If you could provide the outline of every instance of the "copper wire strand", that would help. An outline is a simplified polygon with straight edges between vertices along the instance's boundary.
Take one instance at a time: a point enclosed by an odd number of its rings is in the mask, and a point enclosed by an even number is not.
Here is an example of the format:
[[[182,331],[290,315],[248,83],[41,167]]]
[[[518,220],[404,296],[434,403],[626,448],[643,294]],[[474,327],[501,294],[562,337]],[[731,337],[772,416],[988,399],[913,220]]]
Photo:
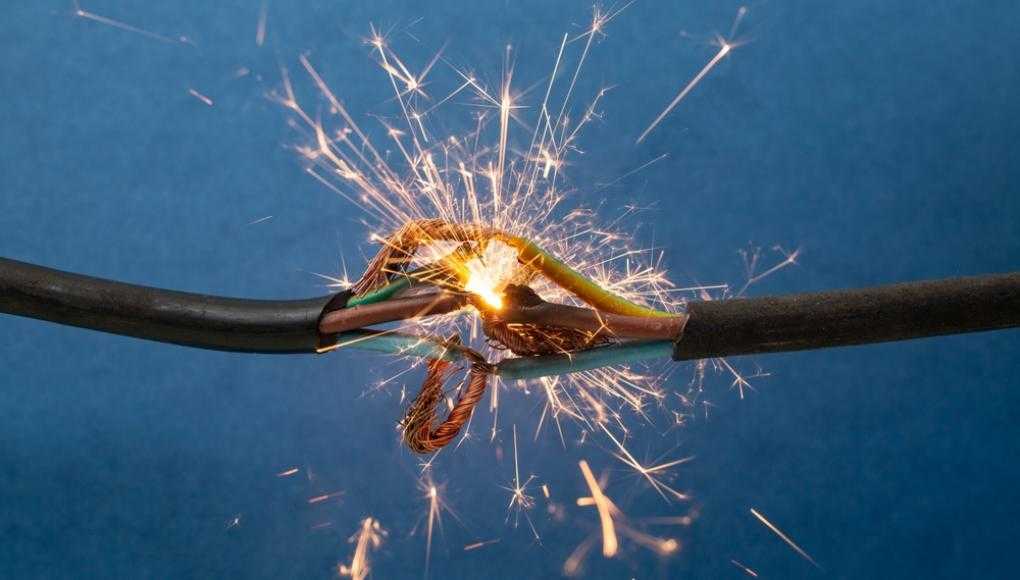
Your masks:
[[[355,295],[360,295],[385,285],[393,276],[405,271],[407,266],[413,261],[414,255],[424,240],[452,240],[465,242],[475,239],[468,236],[462,226],[451,224],[441,219],[409,221],[390,237],[383,240],[383,246],[370,262],[362,276],[351,288]]]
[[[443,421],[435,425],[437,409],[443,400],[443,388],[454,368],[454,364],[446,360],[434,359],[427,363],[426,377],[417,396],[409,408],[402,423],[404,441],[412,451],[419,453],[432,453],[451,443],[470,418],[474,408],[484,395],[487,386],[488,376],[494,372],[494,368],[478,353],[468,350],[474,360],[470,363],[466,378],[460,389],[460,395]],[[459,340],[455,335],[449,342],[459,345]]]
[[[505,306],[497,312],[487,309],[479,299],[471,301],[479,311],[482,319],[482,329],[488,340],[489,347],[499,350],[508,350],[519,356],[538,356],[556,354],[566,354],[606,344],[614,340],[595,317],[584,319],[585,324],[578,328],[558,324],[561,320],[554,315],[544,317],[552,323],[539,323],[537,319],[531,320],[522,310],[548,304],[527,286],[509,285],[504,293]]]
[[[517,356],[539,356],[559,354],[567,354],[612,343],[611,337],[596,332],[531,324],[510,324],[499,319],[485,316],[483,320],[482,330],[490,347],[499,350],[508,350]]]

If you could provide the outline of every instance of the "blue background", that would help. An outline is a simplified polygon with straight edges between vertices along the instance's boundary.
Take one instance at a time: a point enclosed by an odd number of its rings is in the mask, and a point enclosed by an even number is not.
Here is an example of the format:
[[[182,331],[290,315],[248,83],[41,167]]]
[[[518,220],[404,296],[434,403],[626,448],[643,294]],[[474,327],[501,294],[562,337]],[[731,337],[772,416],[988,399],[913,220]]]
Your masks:
[[[666,246],[666,265],[679,283],[741,281],[738,249],[752,243],[804,248],[802,264],[765,281],[753,293],[795,292],[1020,269],[1017,139],[1020,134],[1020,6],[1009,1],[883,0],[757,3],[740,29],[747,40],[639,147],[633,139],[716,50],[702,39],[730,28],[737,2],[637,2],[612,23],[593,53],[579,95],[616,83],[570,172],[582,204],[606,199],[606,218],[628,203],[655,208],[639,216],[641,240]],[[0,253],[6,257],[148,285],[247,297],[301,297],[324,292],[313,272],[336,273],[341,255],[356,271],[367,251],[359,211],[303,173],[283,111],[264,96],[304,50],[358,116],[388,109],[386,83],[361,42],[370,22],[408,28],[420,42],[398,32],[398,50],[419,66],[445,42],[454,61],[495,72],[505,42],[514,42],[522,85],[546,74],[563,31],[583,31],[591,15],[584,2],[270,2],[266,44],[254,45],[259,1],[93,2],[84,8],[168,36],[187,35],[194,44],[166,43],[73,17],[66,1],[5,5],[0,23]],[[558,576],[563,560],[596,523],[592,511],[571,505],[584,489],[575,461],[585,456],[598,472],[612,470],[608,492],[634,517],[701,512],[690,529],[655,528],[683,540],[682,554],[665,562],[630,546],[619,559],[588,558],[584,571],[590,578],[741,577],[734,558],[769,578],[1008,577],[1015,574],[1015,544],[1020,508],[1017,424],[1020,335],[1013,331],[734,361],[752,371],[756,362],[772,375],[740,402],[723,375],[711,377],[712,415],[682,430],[667,430],[668,414],[634,436],[640,456],[695,454],[676,482],[696,498],[690,505],[667,506],[605,452],[605,442],[563,450],[549,431],[532,441],[541,393],[505,392],[497,442],[475,441],[437,461],[435,473],[460,521],[448,515],[434,545],[429,577],[451,578]],[[372,383],[399,370],[399,363],[352,353],[287,358],[209,353],[2,316],[0,335],[0,576],[14,577],[327,577],[353,550],[346,540],[367,513],[378,517],[391,534],[375,558],[376,578],[422,577],[425,557],[417,461],[396,440],[399,386],[364,394]],[[546,517],[542,500],[532,514],[543,541],[504,522],[512,423],[520,424],[522,469],[547,483],[569,514],[564,524]],[[825,569],[813,569],[748,514],[755,506],[798,541]],[[669,158],[595,195],[588,192],[663,152]],[[341,499],[310,507],[307,497],[342,489]],[[684,364],[670,384],[683,389],[691,370]],[[467,553],[464,544],[495,538],[501,542]],[[188,94],[192,86],[215,100],[210,108]],[[274,477],[292,465],[303,469],[299,478]],[[253,74],[232,79],[242,65]]]

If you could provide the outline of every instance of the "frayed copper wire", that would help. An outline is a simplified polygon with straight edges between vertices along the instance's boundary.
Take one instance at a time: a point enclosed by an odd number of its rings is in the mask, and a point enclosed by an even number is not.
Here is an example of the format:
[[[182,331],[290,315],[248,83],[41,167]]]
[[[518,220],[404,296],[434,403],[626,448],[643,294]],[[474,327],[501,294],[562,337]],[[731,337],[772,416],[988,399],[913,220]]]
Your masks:
[[[455,335],[448,340],[448,347],[459,350],[470,361],[467,375],[456,403],[452,407],[445,420],[435,426],[437,410],[444,398],[444,387],[456,365],[442,358],[428,361],[426,376],[420,390],[401,423],[404,441],[412,451],[419,453],[432,453],[451,443],[471,416],[474,408],[485,393],[488,377],[493,371],[493,365],[487,363],[482,355],[461,345],[459,337]],[[482,317],[482,328],[491,348],[509,350],[519,356],[535,356],[570,353],[609,343],[611,339],[602,332],[527,323],[506,323],[496,314],[477,301],[475,305]],[[507,288],[505,296],[510,307],[536,306],[545,302],[528,287],[512,286]]]
[[[355,295],[360,295],[385,285],[389,280],[391,273],[402,271],[412,261],[414,254],[417,250],[424,233],[423,227],[427,228],[432,220],[427,221],[410,221],[389,237],[383,241],[383,246],[368,264],[362,276],[351,288]]]
[[[361,278],[351,287],[355,295],[360,295],[385,285],[394,276],[406,271],[419,247],[424,243],[441,240],[446,241],[471,242],[478,240],[486,230],[480,226],[451,223],[441,219],[411,220],[382,242],[383,246],[370,262]]]
[[[488,375],[493,373],[493,366],[486,362],[481,355],[471,350],[459,347],[471,359],[466,379],[462,385],[458,399],[444,420],[434,427],[438,407],[444,399],[444,387],[455,365],[447,360],[437,359],[428,361],[425,381],[401,424],[404,441],[412,451],[419,453],[429,453],[437,451],[452,442],[470,418],[474,408],[484,395],[487,385]],[[455,335],[449,342],[458,348],[461,342]]]
[[[484,314],[482,329],[488,340],[489,347],[499,350],[508,350],[519,356],[539,356],[555,354],[565,354],[611,343],[610,337],[599,333],[582,330],[526,323],[522,324],[505,322],[495,316]]]
[[[557,354],[565,354],[607,344],[612,340],[600,328],[586,329],[567,328],[549,324],[510,322],[503,319],[501,311],[492,311],[476,300],[474,303],[482,318],[482,329],[488,340],[489,347],[499,350],[509,350],[519,356],[537,356]],[[516,310],[547,304],[540,296],[527,286],[511,285],[504,290],[505,311]]]
[[[460,340],[455,336],[449,340],[451,346],[459,349],[471,361],[457,400],[444,420],[435,425],[438,408],[444,400],[444,387],[456,365],[445,359],[428,360],[425,380],[401,423],[404,441],[411,450],[418,453],[431,453],[439,450],[453,441],[470,418],[474,408],[485,394],[488,378],[494,368],[477,352],[460,346]],[[483,321],[483,328],[493,348],[508,349],[521,356],[533,356],[573,352],[608,342],[607,338],[590,332],[571,329],[541,327],[533,324],[508,324],[488,315]]]
[[[468,372],[457,400],[444,420],[436,425],[437,410],[444,398],[444,387],[455,367],[454,363],[441,358],[428,361],[425,380],[401,423],[404,441],[412,451],[419,453],[433,453],[452,442],[470,418],[474,408],[484,395],[489,375],[493,373],[493,366],[485,361],[481,354],[462,346],[455,334],[449,341],[449,347],[458,349],[470,360]],[[493,348],[510,350],[520,356],[535,356],[574,352],[607,343],[610,339],[596,332],[531,324],[513,324],[504,322],[487,310],[482,309],[483,330]],[[522,294],[521,302],[531,302],[538,297],[532,292]]]

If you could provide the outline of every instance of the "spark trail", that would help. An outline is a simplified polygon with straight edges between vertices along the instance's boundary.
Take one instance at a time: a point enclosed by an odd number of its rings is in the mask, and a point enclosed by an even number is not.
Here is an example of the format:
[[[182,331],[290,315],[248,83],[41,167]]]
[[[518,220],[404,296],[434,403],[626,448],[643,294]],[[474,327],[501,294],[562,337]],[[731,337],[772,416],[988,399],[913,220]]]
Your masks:
[[[262,0],[259,11],[255,38],[256,46],[261,47],[264,43],[266,36],[266,32],[268,9],[268,4],[269,0]]]
[[[214,104],[214,101],[209,97],[193,88],[188,89],[189,94],[203,103],[211,108]]]
[[[739,26],[748,13],[748,8],[742,5],[738,10],[726,39],[718,36],[715,41],[719,48],[718,52],[703,67],[679,92],[666,107],[639,136],[634,144],[640,144],[681,102],[724,58],[728,56],[736,45],[733,41]]]
[[[605,558],[612,558],[618,555],[620,548],[620,537],[625,538],[637,545],[663,557],[673,555],[681,549],[681,543],[673,538],[656,536],[637,528],[605,492],[606,481],[597,481],[586,460],[580,460],[579,466],[591,496],[578,497],[576,504],[581,507],[595,507],[598,513],[600,525],[598,534],[592,534],[576,548],[564,563],[563,572],[569,576],[576,575],[598,539],[601,538],[602,553]],[[668,518],[671,523],[676,518]]]
[[[371,574],[370,557],[370,551],[380,547],[387,533],[381,526],[378,520],[367,516],[361,523],[359,531],[348,540],[355,544],[355,549],[350,563],[337,565],[337,573],[341,576],[347,576],[355,580],[365,580]]]
[[[598,512],[600,522],[602,538],[602,553],[604,557],[610,558],[616,555],[619,547],[615,524],[613,520],[613,513],[614,507],[610,500],[606,497],[588,464],[586,460],[580,460],[579,466],[591,493],[590,498],[582,498],[578,500],[578,505],[594,505]]]
[[[788,536],[772,523],[763,515],[755,509],[751,507],[750,513],[784,542],[799,555],[821,571],[822,567],[803,549]]]
[[[82,8],[78,0],[73,1],[74,16],[82,19],[91,21],[124,31],[162,42],[167,43],[191,44],[190,40],[184,36],[180,36],[174,38],[160,34],[129,24],[125,22],[101,15],[95,13]]]
[[[732,45],[727,42],[723,42],[719,50],[716,54],[680,91],[675,97],[641,134],[636,141],[636,144],[640,144],[680,103],[705,77],[710,71],[730,53],[732,49]]]
[[[664,462],[656,465],[647,466],[640,463],[626,447],[614,436],[610,430],[603,426],[602,428],[606,435],[614,444],[619,452],[613,452],[614,456],[641,476],[646,479],[653,489],[666,501],[675,500],[684,500],[689,499],[687,495],[665,484],[661,479],[662,475],[668,472],[677,466],[691,461],[694,457],[687,457]]]

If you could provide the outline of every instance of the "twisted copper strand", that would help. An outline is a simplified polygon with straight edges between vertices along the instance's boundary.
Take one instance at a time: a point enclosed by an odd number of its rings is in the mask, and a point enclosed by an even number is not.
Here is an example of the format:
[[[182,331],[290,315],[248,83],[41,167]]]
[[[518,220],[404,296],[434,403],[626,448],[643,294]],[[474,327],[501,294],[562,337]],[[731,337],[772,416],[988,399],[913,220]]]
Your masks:
[[[554,354],[564,354],[603,345],[611,341],[611,337],[597,326],[589,329],[557,326],[555,317],[550,317],[551,321],[540,323],[528,321],[508,321],[504,318],[507,312],[536,307],[547,304],[540,296],[527,286],[511,285],[504,290],[504,299],[507,303],[503,311],[493,312],[475,299],[475,304],[482,318],[482,329],[488,340],[490,347],[501,350],[509,350],[519,356],[538,356]]]
[[[457,401],[445,419],[434,427],[437,408],[443,399],[443,387],[453,366],[451,362],[443,360],[432,360],[428,362],[426,378],[419,393],[401,424],[404,430],[404,441],[412,451],[419,453],[429,453],[437,451],[452,442],[463,426],[470,418],[474,408],[484,395],[487,385],[488,375],[492,373],[492,367],[478,356],[477,360],[471,363],[465,384]]]
[[[604,333],[575,329],[527,323],[508,323],[495,316],[484,314],[482,329],[488,340],[490,347],[500,350],[508,350],[519,356],[538,356],[556,354],[565,354],[603,345],[611,342],[611,338]]]
[[[361,278],[351,287],[355,295],[361,295],[384,285],[390,280],[392,275],[404,271],[412,261],[415,253],[422,244],[430,241],[447,240],[465,242],[477,240],[484,231],[480,226],[451,223],[440,218],[409,221],[392,235],[383,241],[383,246],[370,262]]]

